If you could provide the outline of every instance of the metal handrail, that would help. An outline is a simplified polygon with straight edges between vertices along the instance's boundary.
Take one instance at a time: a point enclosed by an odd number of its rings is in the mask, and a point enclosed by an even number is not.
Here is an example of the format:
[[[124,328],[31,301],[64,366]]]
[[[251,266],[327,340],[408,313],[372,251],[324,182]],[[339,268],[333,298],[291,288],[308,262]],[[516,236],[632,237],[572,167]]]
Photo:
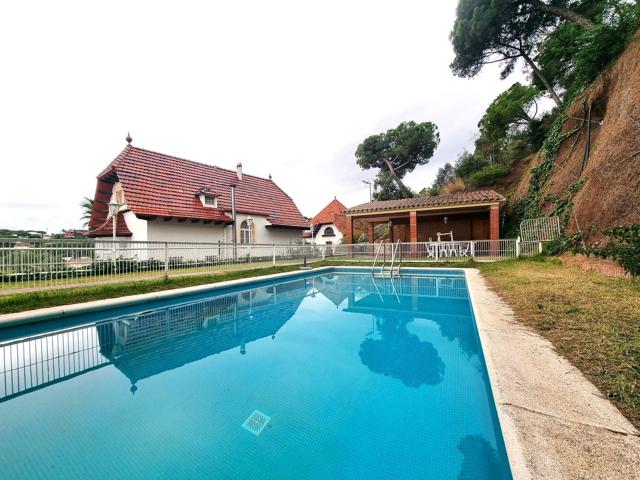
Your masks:
[[[377,260],[379,256],[380,252],[384,245],[384,241],[381,241],[376,252],[373,263],[371,272],[374,273]]]
[[[391,274],[393,274],[393,270],[396,256],[397,253],[400,248],[400,240],[397,240],[395,247],[392,251],[392,256],[390,270]]]

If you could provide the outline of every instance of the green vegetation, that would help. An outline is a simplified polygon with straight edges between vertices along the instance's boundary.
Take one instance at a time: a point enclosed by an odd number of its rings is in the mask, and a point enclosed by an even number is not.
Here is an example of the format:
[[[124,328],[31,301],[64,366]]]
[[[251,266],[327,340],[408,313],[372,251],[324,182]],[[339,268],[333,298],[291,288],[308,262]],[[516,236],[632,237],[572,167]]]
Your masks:
[[[604,248],[596,252],[601,257],[614,259],[629,273],[635,277],[640,276],[640,222],[632,225],[617,227],[604,231],[612,239]]]
[[[522,260],[480,264],[479,268],[495,290],[510,303],[519,319],[552,342],[557,351],[583,372],[636,426],[640,428],[640,321],[640,283],[629,279],[610,278],[594,272],[585,272],[575,267],[562,266],[556,258],[544,261]]]
[[[123,283],[66,288],[37,292],[31,292],[0,296],[0,314],[64,305],[152,292],[174,289],[238,279],[299,270],[300,265],[286,265],[288,266],[266,267],[245,270],[223,271],[213,274],[196,275],[153,280],[132,281]]]
[[[572,98],[581,91],[615,58],[623,51],[631,37],[640,25],[640,14],[637,2],[614,0],[593,0],[587,1],[575,2],[587,17],[594,19],[595,25],[590,29],[584,29],[572,23],[561,23],[541,42],[537,58],[542,72],[557,90],[564,90],[564,98]]]
[[[382,200],[413,197],[414,193],[403,183],[402,178],[408,173],[413,171],[417,166],[426,164],[433,155],[439,143],[440,139],[437,126],[431,122],[417,123],[411,121],[402,123],[395,128],[379,134],[369,136],[358,146],[355,154],[358,165],[363,169],[378,168],[379,172],[375,182],[376,190],[375,199]]]
[[[82,214],[81,219],[83,222],[83,226],[87,227],[92,215],[94,203],[94,200],[88,197],[84,197],[80,204],[82,210]]]
[[[46,233],[45,231],[31,230],[14,230],[10,229],[0,228],[0,238],[42,238]]]
[[[466,185],[473,187],[480,187],[493,185],[500,179],[506,176],[509,172],[509,167],[505,165],[489,165],[474,173],[469,176]]]
[[[503,232],[514,234],[521,219],[541,216],[541,203],[551,201],[566,223],[571,214],[573,197],[582,185],[577,182],[565,198],[544,198],[542,193],[554,172],[558,153],[563,142],[581,130],[584,122],[571,131],[563,132],[566,116],[565,110],[608,64],[622,52],[640,25],[640,7],[636,1],[618,0],[578,0],[571,2],[556,0],[459,0],[456,19],[450,38],[456,54],[450,68],[455,74],[464,77],[474,77],[486,64],[499,63],[503,68],[501,76],[505,78],[511,74],[518,60],[523,60],[532,80],[530,86],[516,83],[495,98],[478,124],[479,132],[473,152],[462,152],[453,168],[448,164],[441,168],[439,177],[431,187],[423,190],[421,194],[434,195],[447,190],[443,178],[452,183],[461,180],[468,187],[482,187],[494,185],[507,174],[513,162],[542,148],[544,152],[542,162],[532,169],[530,185],[526,198],[507,206]],[[557,108],[541,115],[537,107],[537,99],[545,94],[554,100]]]

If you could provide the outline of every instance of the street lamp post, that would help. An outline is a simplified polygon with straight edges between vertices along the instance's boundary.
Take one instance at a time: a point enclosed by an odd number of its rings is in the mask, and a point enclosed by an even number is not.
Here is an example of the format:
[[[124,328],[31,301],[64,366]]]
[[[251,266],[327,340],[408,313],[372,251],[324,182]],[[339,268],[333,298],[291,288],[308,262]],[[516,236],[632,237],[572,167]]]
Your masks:
[[[370,201],[371,203],[372,199],[372,184],[371,182],[366,180],[362,180],[362,183],[369,185]]]
[[[252,224],[253,226],[253,218],[249,215],[245,220],[247,225],[248,231],[247,245],[249,258],[249,262],[251,262],[252,258],[251,252],[252,246],[251,246],[254,240],[253,237]]]
[[[123,204],[116,202],[110,202],[106,205],[108,205],[108,211],[112,218],[112,248],[114,269],[115,269],[116,259],[116,243],[117,217],[119,211]]]

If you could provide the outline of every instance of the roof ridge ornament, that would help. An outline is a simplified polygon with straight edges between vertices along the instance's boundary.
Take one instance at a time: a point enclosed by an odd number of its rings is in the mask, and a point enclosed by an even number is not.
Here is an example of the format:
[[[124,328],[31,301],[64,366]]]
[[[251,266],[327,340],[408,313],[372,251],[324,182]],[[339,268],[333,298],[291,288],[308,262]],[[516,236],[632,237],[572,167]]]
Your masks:
[[[129,132],[127,134],[126,140],[127,144],[129,144],[130,145],[132,141],[132,138]]]

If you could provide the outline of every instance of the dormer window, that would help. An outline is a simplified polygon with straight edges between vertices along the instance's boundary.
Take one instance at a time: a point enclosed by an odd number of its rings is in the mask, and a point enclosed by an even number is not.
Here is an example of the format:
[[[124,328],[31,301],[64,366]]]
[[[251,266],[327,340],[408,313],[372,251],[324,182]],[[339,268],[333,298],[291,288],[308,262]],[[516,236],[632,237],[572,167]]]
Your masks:
[[[118,204],[123,205],[127,204],[126,203],[123,187],[119,184],[116,184],[113,194],[113,201]]]
[[[203,188],[196,193],[196,196],[200,199],[201,203],[204,207],[214,208],[218,208],[218,195],[214,193],[211,189],[207,188]]]

